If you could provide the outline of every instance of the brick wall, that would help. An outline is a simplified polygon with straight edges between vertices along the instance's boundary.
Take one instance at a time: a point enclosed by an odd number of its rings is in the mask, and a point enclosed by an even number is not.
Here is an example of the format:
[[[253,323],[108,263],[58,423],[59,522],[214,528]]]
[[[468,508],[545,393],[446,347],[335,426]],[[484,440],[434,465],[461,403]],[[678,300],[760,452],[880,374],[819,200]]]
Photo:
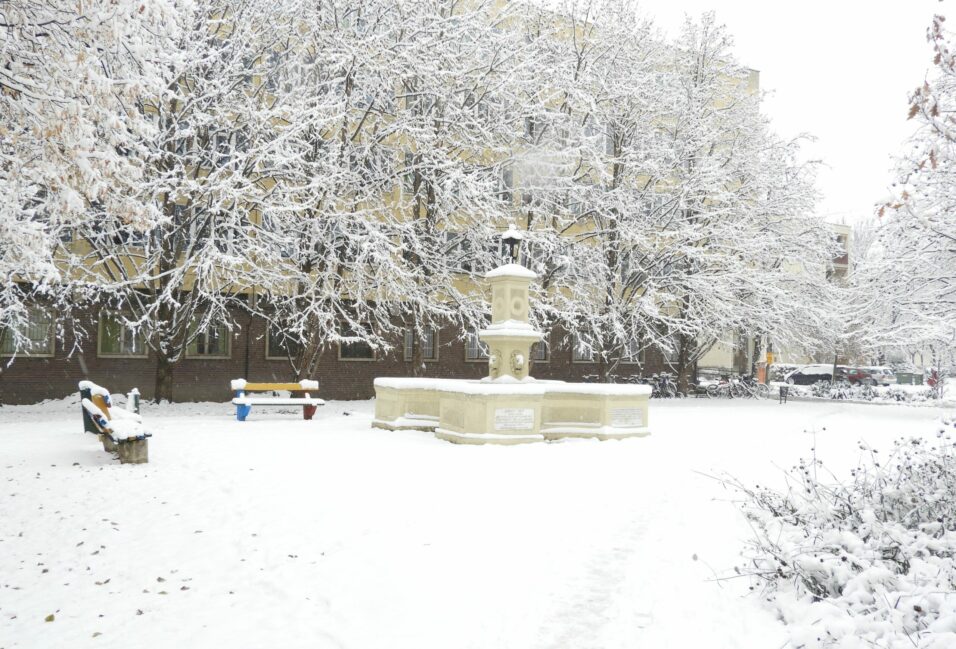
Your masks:
[[[156,361],[152,352],[146,358],[111,358],[98,356],[94,313],[86,316],[87,328],[93,335],[79,343],[78,348],[69,355],[75,341],[71,336],[56,343],[54,356],[50,358],[19,357],[0,374],[0,403],[12,404],[29,403],[58,398],[77,392],[77,381],[89,379],[119,394],[137,386],[145,399],[153,398]],[[227,401],[230,397],[229,380],[242,377],[255,382],[292,380],[293,374],[289,361],[266,359],[266,322],[238,315],[239,326],[231,340],[231,356],[227,359],[183,358],[174,368],[174,400],[179,401]],[[319,397],[341,400],[370,398],[374,396],[373,381],[378,376],[412,376],[412,362],[403,360],[401,345],[373,361],[339,360],[336,348],[326,351],[318,365],[317,376],[309,377],[320,381]],[[465,344],[456,328],[448,328],[439,332],[439,354],[437,362],[426,362],[422,376],[442,378],[480,378],[487,375],[487,361],[471,362],[465,360]],[[535,378],[575,381],[594,380],[600,369],[597,363],[572,363],[570,349],[556,344],[564,336],[555,331],[549,361],[532,364],[531,373]],[[653,350],[647,350],[644,374],[666,371],[662,357]],[[620,365],[616,373],[622,376],[642,371],[635,365]]]

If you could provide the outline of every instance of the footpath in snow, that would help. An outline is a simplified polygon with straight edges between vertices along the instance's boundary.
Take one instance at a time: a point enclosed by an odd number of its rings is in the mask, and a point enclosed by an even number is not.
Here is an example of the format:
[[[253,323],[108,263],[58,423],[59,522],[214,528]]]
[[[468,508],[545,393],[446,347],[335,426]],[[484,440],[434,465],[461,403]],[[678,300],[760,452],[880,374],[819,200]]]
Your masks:
[[[627,648],[762,649],[785,646],[788,634],[756,597],[746,597],[748,582],[730,578],[750,529],[730,501],[734,495],[706,476],[727,473],[760,484],[782,484],[781,472],[812,449],[836,471],[856,464],[859,439],[881,448],[900,435],[934,435],[935,409],[819,403],[689,400],[651,402],[652,437],[609,442],[581,440],[513,447],[455,446],[421,433],[371,430],[372,402],[331,402],[309,422],[297,411],[255,410],[247,422],[237,423],[229,404],[145,405],[142,415],[152,431],[149,465],[119,465],[81,425],[78,404],[68,402],[0,408],[0,648],[81,647],[250,647],[380,649],[606,649]]]

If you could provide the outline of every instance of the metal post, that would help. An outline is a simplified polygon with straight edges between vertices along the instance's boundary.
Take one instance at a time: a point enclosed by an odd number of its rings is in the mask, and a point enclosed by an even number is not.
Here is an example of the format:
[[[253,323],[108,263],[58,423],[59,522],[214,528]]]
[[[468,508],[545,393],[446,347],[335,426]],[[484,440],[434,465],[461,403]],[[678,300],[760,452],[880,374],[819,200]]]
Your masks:
[[[134,387],[127,395],[127,404],[126,409],[136,414],[140,414],[140,393],[137,388]]]

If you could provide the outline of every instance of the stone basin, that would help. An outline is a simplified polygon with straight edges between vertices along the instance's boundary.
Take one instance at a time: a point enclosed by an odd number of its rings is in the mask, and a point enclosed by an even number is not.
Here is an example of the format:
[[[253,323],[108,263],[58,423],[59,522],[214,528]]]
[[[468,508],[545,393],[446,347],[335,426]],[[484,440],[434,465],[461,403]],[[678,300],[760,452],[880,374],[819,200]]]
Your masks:
[[[528,378],[520,380],[507,376],[494,380],[407,378],[380,378],[375,380],[376,406],[373,426],[391,430],[408,429],[433,431],[437,437],[456,443],[479,444],[516,444],[574,437],[614,439],[648,436],[648,401],[651,391],[650,386],[626,384],[567,383],[560,381],[540,381]]]

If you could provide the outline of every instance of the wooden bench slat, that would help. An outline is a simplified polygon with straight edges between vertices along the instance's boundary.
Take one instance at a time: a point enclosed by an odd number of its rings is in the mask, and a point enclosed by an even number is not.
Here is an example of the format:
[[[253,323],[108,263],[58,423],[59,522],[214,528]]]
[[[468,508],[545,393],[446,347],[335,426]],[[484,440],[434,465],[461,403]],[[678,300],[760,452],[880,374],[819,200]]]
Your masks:
[[[313,390],[303,389],[299,383],[246,383],[243,391],[248,392],[253,391],[275,391],[279,390],[290,391],[317,391]]]
[[[308,397],[310,398],[279,398],[237,397],[231,401],[236,405],[324,405],[325,401],[323,399]]]

